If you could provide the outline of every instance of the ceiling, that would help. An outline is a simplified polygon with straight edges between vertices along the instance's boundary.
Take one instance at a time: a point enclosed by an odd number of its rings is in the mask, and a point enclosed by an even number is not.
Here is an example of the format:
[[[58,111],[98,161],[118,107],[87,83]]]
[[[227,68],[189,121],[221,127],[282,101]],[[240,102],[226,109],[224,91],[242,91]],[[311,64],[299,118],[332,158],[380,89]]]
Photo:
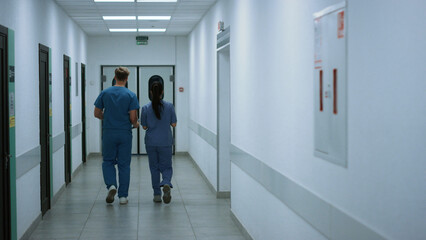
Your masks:
[[[169,36],[186,35],[190,32],[201,19],[207,11],[217,0],[179,0],[173,3],[145,3],[139,2],[121,3],[99,2],[94,2],[94,0],[55,0],[60,7],[90,36],[108,35],[108,36],[131,35],[165,35]],[[171,16],[171,20],[161,21],[154,21],[150,20],[146,21],[138,20],[103,20],[103,16]],[[139,33],[135,32],[131,33],[118,33],[109,31],[110,28],[166,28],[166,32],[160,33]]]

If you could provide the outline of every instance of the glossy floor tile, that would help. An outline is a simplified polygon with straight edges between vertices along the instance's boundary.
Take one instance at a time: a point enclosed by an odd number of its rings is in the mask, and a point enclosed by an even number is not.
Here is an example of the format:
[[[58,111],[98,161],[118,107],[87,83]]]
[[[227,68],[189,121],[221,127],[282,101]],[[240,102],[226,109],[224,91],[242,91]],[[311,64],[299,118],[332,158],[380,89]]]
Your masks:
[[[107,191],[103,181],[101,166],[102,162],[101,157],[91,157],[61,195],[53,207],[46,214],[29,239],[113,239],[174,240],[241,240],[245,239],[230,216],[230,199],[217,199],[195,167],[189,157],[180,155],[174,157],[173,165],[174,171],[173,179],[172,200],[170,204],[152,202],[153,195],[147,158],[146,156],[133,156],[131,166],[131,181],[129,191],[129,204],[120,206],[117,196],[113,204],[106,204],[105,199]]]

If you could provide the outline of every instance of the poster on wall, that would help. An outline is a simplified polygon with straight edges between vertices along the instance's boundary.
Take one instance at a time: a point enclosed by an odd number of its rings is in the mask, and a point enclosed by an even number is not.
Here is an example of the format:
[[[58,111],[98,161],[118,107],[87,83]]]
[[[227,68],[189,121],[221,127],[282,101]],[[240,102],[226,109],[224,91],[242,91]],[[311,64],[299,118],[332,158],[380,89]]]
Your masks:
[[[321,18],[316,18],[314,21],[315,40],[315,44],[314,49],[315,49],[314,58],[314,65],[315,69],[321,69],[322,65],[322,56],[321,52],[322,46],[321,48],[322,42],[322,35],[321,22]]]
[[[345,21],[346,2],[342,2],[323,9],[313,14],[315,48],[314,49],[315,62],[314,67],[314,119],[314,155],[318,157],[346,168],[347,164],[347,95],[347,79],[346,75],[347,57],[347,28],[345,25]]]

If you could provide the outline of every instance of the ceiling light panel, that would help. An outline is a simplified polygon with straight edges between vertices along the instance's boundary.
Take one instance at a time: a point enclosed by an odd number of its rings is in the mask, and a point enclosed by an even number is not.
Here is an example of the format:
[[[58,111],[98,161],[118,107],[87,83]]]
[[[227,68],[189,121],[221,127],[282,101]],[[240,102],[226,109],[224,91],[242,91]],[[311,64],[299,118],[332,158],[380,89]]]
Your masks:
[[[136,0],[94,0],[94,2],[133,2]]]
[[[117,28],[110,28],[109,31],[112,32],[137,32],[137,29],[133,29]]]
[[[138,16],[138,20],[170,20],[171,18],[171,16]]]
[[[153,3],[164,2],[177,2],[177,0],[137,0],[137,2],[145,2],[145,3],[149,2]]]
[[[156,0],[147,1],[135,0],[57,0],[53,0],[75,21],[89,36],[94,35],[115,35],[108,30],[111,29],[134,29],[145,28],[149,29],[156,28],[166,28],[166,32],[152,33],[150,34],[173,35],[185,35],[189,33],[209,9],[218,0],[174,0],[174,2],[164,2]],[[136,20],[104,20],[102,16],[136,16]],[[173,16],[168,20],[137,20],[139,16]],[[136,32],[127,32],[128,36]]]
[[[142,32],[164,32],[167,30],[164,28],[141,28],[137,31]]]
[[[136,17],[134,16],[103,16],[103,19],[106,20],[136,20]]]

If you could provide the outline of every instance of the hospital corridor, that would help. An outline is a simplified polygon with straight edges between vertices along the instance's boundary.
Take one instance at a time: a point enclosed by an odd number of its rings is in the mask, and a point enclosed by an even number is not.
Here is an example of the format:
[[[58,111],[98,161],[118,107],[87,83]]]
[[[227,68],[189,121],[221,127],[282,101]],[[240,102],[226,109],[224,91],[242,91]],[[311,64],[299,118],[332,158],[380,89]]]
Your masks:
[[[285,240],[425,240],[426,235],[426,0],[56,0],[0,0],[0,240]]]

